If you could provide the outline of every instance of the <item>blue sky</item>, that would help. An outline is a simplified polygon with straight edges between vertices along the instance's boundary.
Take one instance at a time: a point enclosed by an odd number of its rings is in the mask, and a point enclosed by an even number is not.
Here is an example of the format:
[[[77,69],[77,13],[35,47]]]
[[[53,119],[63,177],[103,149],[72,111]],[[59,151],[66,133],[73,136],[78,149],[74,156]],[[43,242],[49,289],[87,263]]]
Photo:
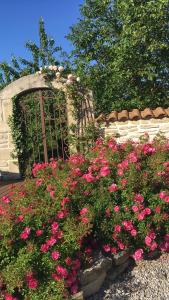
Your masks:
[[[77,22],[77,19],[80,17],[79,6],[85,1],[81,0],[0,0],[0,61],[5,60],[9,62],[11,54],[18,56],[22,56],[26,58],[28,54],[25,50],[24,45],[27,40],[38,41],[38,21],[41,15],[45,22],[46,31],[50,36],[54,38],[57,44],[62,46],[64,51],[69,51],[71,47],[70,42],[65,39],[65,35],[69,32],[69,27]]]

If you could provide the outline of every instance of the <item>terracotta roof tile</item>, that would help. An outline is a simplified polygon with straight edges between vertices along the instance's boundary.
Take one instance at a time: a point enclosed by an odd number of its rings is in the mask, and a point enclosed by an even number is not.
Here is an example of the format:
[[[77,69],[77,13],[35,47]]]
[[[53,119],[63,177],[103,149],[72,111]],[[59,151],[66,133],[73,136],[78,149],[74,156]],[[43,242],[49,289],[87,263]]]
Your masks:
[[[140,113],[141,112],[137,109],[133,109],[130,113],[129,111],[129,119],[132,120],[139,120],[141,116]]]
[[[153,110],[153,114],[155,118],[161,118],[166,116],[165,110],[163,108],[159,107]]]
[[[158,107],[155,109],[145,108],[144,110],[134,109],[133,110],[129,112],[126,110],[122,110],[121,112],[113,111],[110,114],[106,116],[103,114],[100,115],[96,120],[96,122],[100,122],[107,121],[108,123],[111,122],[119,121],[136,120],[143,119],[158,118],[169,117],[169,107],[165,109],[161,108],[163,107]]]
[[[169,108],[165,109],[165,112],[168,117],[169,117]]]
[[[142,119],[148,119],[153,117],[153,114],[151,110],[152,109],[146,108],[142,111],[141,110],[141,115]]]
[[[122,110],[122,111],[118,113],[118,121],[125,121],[129,119],[129,114],[127,110]]]
[[[118,117],[118,113],[116,111],[112,111],[108,116],[107,118],[108,122],[112,121],[113,122],[117,121]]]

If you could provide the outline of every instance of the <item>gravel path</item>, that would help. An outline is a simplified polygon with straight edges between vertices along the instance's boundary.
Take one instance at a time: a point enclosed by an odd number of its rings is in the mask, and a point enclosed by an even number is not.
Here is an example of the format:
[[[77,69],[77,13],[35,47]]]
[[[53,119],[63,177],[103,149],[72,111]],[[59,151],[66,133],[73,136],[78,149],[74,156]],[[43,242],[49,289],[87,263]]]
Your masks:
[[[89,298],[86,300],[169,300],[169,254],[162,254],[161,257],[155,260],[146,260],[138,262],[136,266],[128,268],[128,271],[119,276],[115,281],[111,281],[109,277],[106,279],[105,283],[100,292]]]

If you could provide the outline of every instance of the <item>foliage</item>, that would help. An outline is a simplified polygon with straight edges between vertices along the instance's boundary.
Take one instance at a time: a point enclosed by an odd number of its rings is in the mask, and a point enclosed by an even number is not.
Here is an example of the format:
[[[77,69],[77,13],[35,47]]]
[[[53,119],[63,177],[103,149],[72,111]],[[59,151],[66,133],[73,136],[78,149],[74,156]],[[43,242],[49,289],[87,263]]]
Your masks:
[[[51,89],[44,90],[36,90],[13,98],[13,112],[9,123],[11,128],[12,136],[15,147],[13,157],[18,158],[19,168],[22,177],[24,177],[31,174],[31,169],[34,162],[40,161],[44,161],[44,155],[43,142],[40,104],[40,97],[43,96],[43,104],[45,127],[45,132],[48,154],[51,156],[57,157],[62,156],[61,143],[60,138],[65,143],[68,138],[68,130],[66,122],[66,115],[65,117],[66,105],[65,94],[63,91]]]
[[[36,179],[27,181],[24,191],[14,191],[7,197],[2,197],[0,205],[0,262],[1,294],[7,300],[11,294],[11,299],[69,299],[69,294],[77,292],[79,283],[79,269],[91,263],[94,249],[101,249],[105,253],[112,255],[117,252],[129,251],[135,260],[141,259],[145,254],[151,255],[153,250],[169,251],[169,220],[168,216],[169,202],[169,140],[158,136],[153,142],[149,141],[148,136],[144,135],[138,143],[130,141],[120,145],[112,138],[106,141],[99,139],[86,157],[78,153],[72,156],[65,162],[61,160],[56,161],[52,160],[49,164],[34,164],[33,174]]]
[[[74,50],[72,54],[78,73],[94,92],[96,103],[98,113],[103,112],[109,112],[113,110],[131,109],[136,108],[142,109],[146,107],[156,107],[160,106],[167,107],[169,103],[168,99],[169,95],[168,89],[169,83],[168,79],[169,67],[169,63],[168,59],[169,53],[169,33],[168,29],[169,13],[168,0],[147,0],[143,1],[137,0],[103,0],[86,0],[81,8],[81,18],[75,26],[71,27],[71,31],[68,37],[74,46]]]
[[[32,58],[31,60],[28,60],[21,57],[18,59],[14,56],[12,56],[11,60],[11,64],[9,64],[5,61],[0,63],[0,89],[11,82],[23,76],[36,73],[42,67],[53,65],[57,66],[59,64],[57,59],[55,55],[61,52],[61,47],[56,46],[53,38],[49,37],[46,33],[43,19],[41,18],[40,17],[39,24],[39,46],[34,43],[35,42],[30,41],[26,42],[25,48],[29,51],[30,51]]]

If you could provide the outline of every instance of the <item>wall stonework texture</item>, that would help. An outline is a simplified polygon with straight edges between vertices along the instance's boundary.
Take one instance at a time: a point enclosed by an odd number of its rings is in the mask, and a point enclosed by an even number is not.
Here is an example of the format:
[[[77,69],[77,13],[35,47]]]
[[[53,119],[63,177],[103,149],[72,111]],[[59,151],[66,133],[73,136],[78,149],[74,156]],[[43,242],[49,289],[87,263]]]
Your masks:
[[[162,133],[164,135],[169,139],[169,109],[163,109],[160,107],[154,110],[146,109],[144,111],[134,110],[131,112],[123,111],[119,113],[113,112],[107,116],[102,116],[104,115],[99,116],[96,120],[100,126],[102,130],[104,136],[120,136],[116,138],[118,142],[124,142],[129,139],[136,141],[138,141],[140,136],[144,134],[144,133],[148,133],[151,141],[158,133]]]

